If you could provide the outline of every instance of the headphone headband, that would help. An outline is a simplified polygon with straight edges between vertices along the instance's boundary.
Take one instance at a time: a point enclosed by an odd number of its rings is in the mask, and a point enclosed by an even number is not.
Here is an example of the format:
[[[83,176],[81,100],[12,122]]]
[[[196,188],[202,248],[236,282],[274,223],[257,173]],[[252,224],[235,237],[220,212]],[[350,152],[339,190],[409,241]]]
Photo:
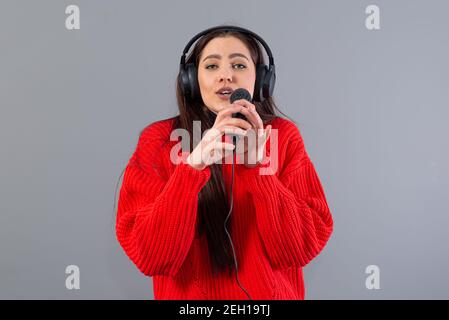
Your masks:
[[[201,32],[196,35],[188,42],[183,51],[182,57],[180,62],[181,66],[185,65],[185,61],[186,55],[188,51],[195,41],[204,35],[214,31],[222,30],[223,31],[235,31],[250,35],[251,36],[261,43],[265,50],[268,56],[269,60],[269,65],[274,67],[274,59],[271,50],[268,45],[260,36],[253,32],[247,29],[235,26],[229,26],[223,25],[225,26],[218,26],[207,29]]]

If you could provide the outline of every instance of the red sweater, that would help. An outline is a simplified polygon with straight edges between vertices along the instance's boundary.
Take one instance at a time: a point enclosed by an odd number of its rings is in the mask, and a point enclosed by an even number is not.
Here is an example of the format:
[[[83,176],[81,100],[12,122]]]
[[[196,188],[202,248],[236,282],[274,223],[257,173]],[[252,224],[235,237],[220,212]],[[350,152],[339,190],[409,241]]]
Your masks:
[[[239,300],[248,298],[235,280],[235,273],[212,277],[205,234],[199,237],[196,230],[198,194],[210,177],[210,167],[199,171],[184,163],[174,164],[170,159],[170,150],[177,142],[169,139],[174,118],[153,123],[142,131],[137,146],[126,168],[120,192],[116,222],[117,239],[127,255],[142,273],[153,278],[154,298],[184,300],[192,299]],[[305,148],[299,129],[291,121],[281,118],[271,121],[272,129],[278,129],[278,169],[273,175],[259,175],[259,168],[270,164],[260,165],[254,168],[248,168],[242,164],[235,164],[234,193],[234,207],[231,217],[231,234],[238,264],[238,275],[240,283],[255,300],[283,299],[304,299],[305,292],[302,268],[321,252],[333,231],[333,220],[318,176]],[[223,163],[222,167],[226,188],[229,193],[232,164]],[[270,149],[270,138],[266,144],[269,155]]]

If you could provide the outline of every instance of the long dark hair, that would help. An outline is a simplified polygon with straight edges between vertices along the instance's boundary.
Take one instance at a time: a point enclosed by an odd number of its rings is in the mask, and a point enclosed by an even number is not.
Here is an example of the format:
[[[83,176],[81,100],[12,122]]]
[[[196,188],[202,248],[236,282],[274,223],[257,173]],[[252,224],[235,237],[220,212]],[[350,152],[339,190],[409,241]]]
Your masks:
[[[222,174],[222,164],[210,164],[211,176],[209,180],[200,192],[198,198],[198,230],[200,235],[205,232],[208,243],[209,255],[213,273],[224,272],[228,269],[231,273],[234,262],[233,255],[229,240],[224,228],[224,223],[229,212],[230,206]],[[201,128],[202,132],[213,127],[212,119],[208,116],[206,108],[203,101],[193,102],[186,100],[182,89],[180,75],[178,74],[176,86],[176,92],[179,114],[175,119],[173,125],[173,129],[182,128],[188,131],[190,135],[190,153],[195,147],[193,144],[193,121],[201,121]],[[252,60],[256,64],[261,63],[265,63],[261,47],[255,39],[245,34],[236,31],[222,30],[218,30],[205,35],[197,41],[190,54],[186,59],[186,63],[195,62],[197,67],[202,51],[209,41],[217,37],[233,36],[242,41],[250,51]],[[260,102],[254,102],[257,111],[265,125],[277,117],[276,112],[283,114],[277,107],[272,97]],[[231,228],[231,224],[228,220],[227,230],[232,234]]]

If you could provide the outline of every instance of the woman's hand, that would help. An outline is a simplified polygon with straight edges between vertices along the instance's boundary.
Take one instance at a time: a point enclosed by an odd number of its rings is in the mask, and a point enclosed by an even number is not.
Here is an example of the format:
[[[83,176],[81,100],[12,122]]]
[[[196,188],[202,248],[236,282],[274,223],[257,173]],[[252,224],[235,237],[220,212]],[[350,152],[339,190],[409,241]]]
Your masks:
[[[232,118],[232,114],[239,112],[244,108],[242,105],[233,104],[227,107],[223,107],[218,113],[212,128],[208,130],[200,142],[186,159],[187,163],[195,169],[200,170],[211,164],[215,163],[222,159],[225,155],[226,150],[232,150],[236,147],[231,143],[221,142],[221,137],[225,134],[233,134],[243,137],[252,126],[248,121],[236,118]]]
[[[248,135],[248,139],[239,139],[244,141],[244,146],[242,155],[244,158],[244,163],[246,167],[252,168],[262,162],[264,156],[266,143],[271,133],[271,125],[268,125],[265,131],[263,127],[263,122],[256,110],[255,105],[244,99],[234,101],[234,104],[240,105],[244,108],[239,112],[241,113],[246,116],[246,117],[252,125],[253,133]],[[237,150],[240,150],[238,143],[243,143],[240,140],[237,144]]]

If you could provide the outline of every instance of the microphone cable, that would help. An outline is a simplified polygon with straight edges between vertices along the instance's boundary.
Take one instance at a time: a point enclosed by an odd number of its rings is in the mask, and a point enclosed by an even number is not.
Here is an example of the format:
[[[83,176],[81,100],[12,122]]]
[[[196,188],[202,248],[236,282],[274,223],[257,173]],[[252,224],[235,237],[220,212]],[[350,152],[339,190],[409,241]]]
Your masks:
[[[232,239],[226,227],[227,222],[231,213],[233,209],[233,196],[234,174],[234,159],[236,148],[236,147],[233,149],[232,162],[232,174],[230,190],[230,208],[229,213],[226,219],[225,220],[224,227],[225,231],[227,234],[232,248],[235,266],[236,272],[236,279],[237,283],[239,286],[245,293],[249,299],[249,300],[253,300],[247,291],[241,284],[238,277],[238,265],[234,247]],[[233,141],[235,147],[236,143],[238,137],[234,136],[232,136]]]

